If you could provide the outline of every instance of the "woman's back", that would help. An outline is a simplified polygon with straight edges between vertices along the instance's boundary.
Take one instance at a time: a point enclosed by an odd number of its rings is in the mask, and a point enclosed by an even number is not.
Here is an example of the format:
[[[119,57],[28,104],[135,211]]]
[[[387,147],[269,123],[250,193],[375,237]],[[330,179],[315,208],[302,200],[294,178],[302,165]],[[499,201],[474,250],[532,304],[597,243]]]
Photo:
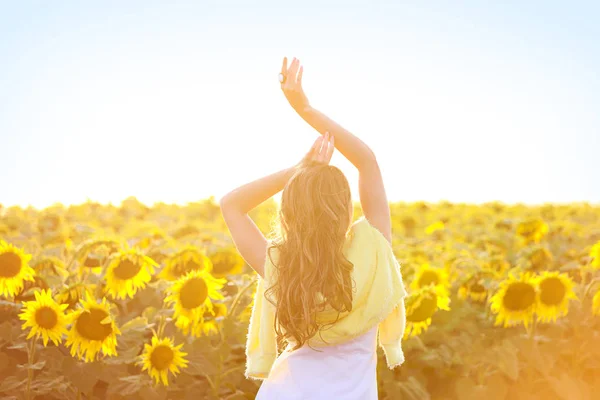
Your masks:
[[[376,376],[377,354],[376,350],[378,326],[374,326],[364,334],[341,344],[313,349],[306,345],[294,351],[288,346],[276,360],[269,375],[268,379],[264,381],[257,395],[256,400],[295,399],[353,399],[377,400],[377,383]]]

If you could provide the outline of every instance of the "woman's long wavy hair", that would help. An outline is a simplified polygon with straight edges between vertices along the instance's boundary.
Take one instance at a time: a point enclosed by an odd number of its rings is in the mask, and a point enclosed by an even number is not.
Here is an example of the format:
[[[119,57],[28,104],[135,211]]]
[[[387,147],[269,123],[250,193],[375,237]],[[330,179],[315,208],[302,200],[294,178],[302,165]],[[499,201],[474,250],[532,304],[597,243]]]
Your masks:
[[[265,291],[275,299],[266,298],[276,307],[275,330],[280,341],[295,342],[295,349],[299,348],[320,330],[317,320],[317,312],[329,306],[339,313],[352,310],[352,286],[351,273],[354,266],[343,254],[347,234],[351,225],[353,209],[349,184],[342,171],[333,166],[313,163],[299,168],[283,190],[279,216],[280,228],[279,236],[268,250],[268,254],[275,267],[273,285]],[[271,256],[273,248],[277,250],[278,257],[275,262]]]

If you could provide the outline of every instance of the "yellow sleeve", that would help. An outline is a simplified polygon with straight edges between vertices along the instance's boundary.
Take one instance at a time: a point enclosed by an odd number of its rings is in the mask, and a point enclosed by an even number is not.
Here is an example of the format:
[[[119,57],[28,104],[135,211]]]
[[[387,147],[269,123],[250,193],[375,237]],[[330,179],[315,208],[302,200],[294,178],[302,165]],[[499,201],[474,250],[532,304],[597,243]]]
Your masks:
[[[379,325],[379,339],[380,345],[384,351],[388,367],[392,369],[402,364],[405,360],[402,345],[402,341],[405,329],[406,321],[404,300],[402,300],[396,307]]]
[[[266,379],[277,356],[277,349],[276,334],[274,328],[274,324],[275,310],[273,305],[265,299],[264,295],[266,288],[265,280],[259,277],[249,324],[246,347],[246,369],[245,374],[246,378],[257,379],[259,380]]]
[[[406,322],[406,316],[404,300],[407,295],[404,285],[400,266],[387,239],[375,228],[367,222],[363,222],[365,229],[371,230],[371,239],[375,248],[377,272],[375,276],[373,289],[385,294],[385,299],[377,306],[386,311],[379,325],[379,343],[384,351],[388,367],[392,369],[404,362],[404,357],[402,345]]]

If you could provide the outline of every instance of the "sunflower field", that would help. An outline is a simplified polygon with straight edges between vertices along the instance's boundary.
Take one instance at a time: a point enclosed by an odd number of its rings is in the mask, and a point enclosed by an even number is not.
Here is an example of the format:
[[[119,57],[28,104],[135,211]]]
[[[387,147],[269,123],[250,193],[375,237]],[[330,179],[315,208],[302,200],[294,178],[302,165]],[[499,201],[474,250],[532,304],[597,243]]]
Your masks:
[[[57,205],[42,210],[0,206],[0,399],[253,399],[261,382],[244,379],[246,333],[257,277],[233,247],[217,203],[212,198],[183,206],[159,203],[149,207],[130,197],[118,206],[89,203],[69,206]],[[479,205],[419,202],[391,204],[393,227],[393,249],[400,263],[408,294],[406,299],[407,323],[404,345],[406,363],[390,371],[379,348],[378,373],[380,399],[597,399],[600,392],[600,207],[584,204],[526,206],[491,203]],[[252,216],[263,232],[269,233],[278,208],[273,200],[252,211]]]

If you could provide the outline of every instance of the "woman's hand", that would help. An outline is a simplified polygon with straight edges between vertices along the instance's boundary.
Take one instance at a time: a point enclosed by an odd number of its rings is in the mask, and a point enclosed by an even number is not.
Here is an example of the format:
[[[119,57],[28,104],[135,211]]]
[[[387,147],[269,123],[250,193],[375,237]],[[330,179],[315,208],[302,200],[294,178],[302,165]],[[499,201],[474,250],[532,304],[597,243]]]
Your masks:
[[[284,57],[280,77],[280,81],[283,79],[281,83],[281,88],[286,98],[294,110],[299,113],[303,112],[310,106],[307,98],[302,88],[302,82],[303,68],[298,59],[294,58],[289,67],[287,65],[287,57]]]
[[[314,143],[309,151],[302,160],[299,164],[300,167],[313,163],[324,164],[329,164],[333,154],[335,147],[334,136],[329,134],[327,131],[324,136],[319,136]]]

